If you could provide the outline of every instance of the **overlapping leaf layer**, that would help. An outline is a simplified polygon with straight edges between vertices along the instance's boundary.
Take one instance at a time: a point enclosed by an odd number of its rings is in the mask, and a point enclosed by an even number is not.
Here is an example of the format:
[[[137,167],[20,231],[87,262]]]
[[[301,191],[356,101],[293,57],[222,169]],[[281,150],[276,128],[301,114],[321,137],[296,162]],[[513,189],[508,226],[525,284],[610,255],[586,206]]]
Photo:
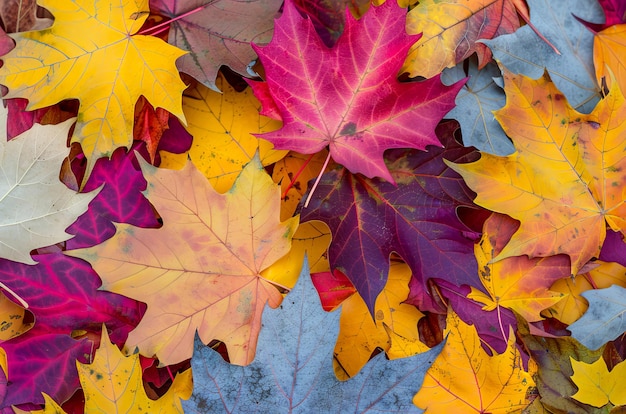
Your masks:
[[[567,3],[543,0],[312,0],[6,0],[0,6],[0,83],[6,90],[0,135],[0,409],[3,413],[176,412],[389,412],[570,413],[623,412],[626,401],[622,379],[626,365],[626,125],[625,6],[617,0],[573,0]]]

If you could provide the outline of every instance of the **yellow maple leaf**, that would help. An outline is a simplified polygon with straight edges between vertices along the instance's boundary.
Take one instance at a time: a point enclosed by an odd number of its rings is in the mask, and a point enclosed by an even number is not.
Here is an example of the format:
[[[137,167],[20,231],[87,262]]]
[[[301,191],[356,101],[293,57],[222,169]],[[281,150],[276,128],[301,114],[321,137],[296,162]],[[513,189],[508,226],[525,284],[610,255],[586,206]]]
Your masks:
[[[275,309],[283,299],[276,285],[261,276],[261,272],[289,251],[292,236],[298,225],[298,217],[280,223],[280,191],[255,157],[244,169],[231,190],[223,195],[216,192],[201,172],[190,162],[181,170],[158,169],[142,162],[142,170],[149,184],[145,194],[162,217],[163,225],[161,229],[148,229],[120,224],[114,237],[97,246],[66,253],[89,260],[103,280],[104,289],[147,303],[147,311],[140,323],[129,335],[126,345],[132,351],[136,346],[143,355],[156,355],[162,364],[169,365],[191,358],[196,330],[204,344],[218,338],[226,344],[231,363],[248,365],[254,357],[265,302]]]
[[[190,369],[176,375],[173,382],[167,392],[157,400],[153,400],[148,397],[144,388],[142,376],[142,370],[138,353],[125,357],[122,353],[110,340],[106,328],[103,327],[100,347],[96,350],[94,359],[91,364],[76,363],[79,377],[85,397],[85,413],[101,412],[106,413],[135,413],[139,412],[152,413],[183,413],[181,399],[190,399],[193,390],[192,375]],[[61,414],[66,413],[51,397],[43,393],[45,404],[44,410],[31,411],[31,414]],[[16,410],[19,414],[25,411]]]
[[[28,111],[55,104],[65,99],[80,99],[80,105],[72,142],[79,142],[88,161],[86,180],[98,158],[110,156],[117,147],[130,147],[133,140],[133,126],[135,103],[142,94],[155,107],[161,107],[184,120],[181,102],[184,85],[174,63],[185,52],[153,36],[135,35],[149,15],[148,0],[40,0],[39,4],[55,16],[55,21],[50,28],[35,31],[11,34],[17,46],[2,58],[4,64],[0,69],[0,82],[10,89],[5,98],[25,98],[29,100]]]
[[[466,324],[450,309],[447,320],[446,342],[442,351],[427,372],[421,388],[414,398],[414,403],[428,413],[464,413],[468,412],[487,413],[510,413],[523,408],[527,405],[526,396],[528,388],[535,385],[530,373],[523,370],[520,354],[515,345],[515,336],[511,327],[506,350],[501,355],[494,352],[490,357],[483,348],[475,327]]]
[[[187,130],[194,138],[188,154],[195,165],[206,176],[217,191],[223,193],[230,189],[243,168],[254,156],[258,150],[262,165],[273,164],[285,156],[288,152],[274,150],[272,143],[251,134],[268,132],[280,128],[281,122],[259,115],[260,104],[249,87],[238,93],[224,78],[220,72],[214,84],[224,93],[216,92],[198,83],[186,90],[183,99],[183,109],[187,122]],[[167,168],[176,167],[177,162],[173,161],[174,156],[168,154],[160,166]],[[178,155],[186,160],[187,154]]]
[[[526,256],[511,257],[494,263],[490,262],[500,251],[517,226],[515,221],[506,216],[498,214],[494,214],[487,219],[484,225],[482,239],[474,248],[478,266],[480,280],[487,290],[488,295],[473,287],[467,297],[485,305],[482,309],[486,311],[492,311],[501,306],[515,311],[530,322],[542,320],[541,311],[552,306],[564,298],[562,293],[548,290],[550,286],[556,279],[569,278],[570,263],[565,256],[552,256],[545,258],[535,258],[531,259]]]
[[[579,390],[571,397],[581,402],[597,407],[602,407],[610,402],[615,406],[626,405],[626,386],[624,386],[624,379],[626,376],[626,361],[619,363],[609,373],[606,363],[602,357],[590,364],[570,358],[574,374],[570,377]]]
[[[385,353],[391,349],[391,333],[395,333],[398,337],[392,354],[388,355],[391,359],[408,357],[431,349],[419,341],[417,326],[418,321],[424,316],[415,306],[403,303],[409,294],[409,283],[412,273],[408,265],[400,262],[395,262],[390,266],[389,275],[385,286],[375,301],[375,321],[366,304],[357,292],[341,303],[340,329],[335,348],[334,368],[339,380],[345,380],[357,374],[369,360],[375,350],[380,347]],[[401,341],[401,338],[413,342],[412,347]],[[419,351],[411,354],[405,353]]]
[[[541,79],[533,80],[521,75],[514,75],[504,70],[506,101],[505,107],[495,113],[496,118],[513,141],[517,152],[504,157],[483,153],[478,161],[467,164],[446,163],[453,169],[462,175],[469,187],[477,193],[476,203],[490,210],[506,214],[520,221],[520,226],[511,239],[494,260],[515,256],[545,257],[560,254],[568,254],[571,260],[571,274],[575,275],[587,261],[598,256],[606,235],[606,222],[615,231],[626,233],[626,158],[623,150],[626,139],[626,106],[624,97],[615,85],[605,99],[601,100],[591,114],[581,114],[574,110],[550,80],[547,72]]]

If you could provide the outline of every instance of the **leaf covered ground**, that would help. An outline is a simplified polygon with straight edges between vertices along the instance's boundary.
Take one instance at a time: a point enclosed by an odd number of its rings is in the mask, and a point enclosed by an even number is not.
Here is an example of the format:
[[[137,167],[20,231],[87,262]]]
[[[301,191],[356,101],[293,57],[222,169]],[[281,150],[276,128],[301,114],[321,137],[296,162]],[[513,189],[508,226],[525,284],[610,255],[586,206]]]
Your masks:
[[[619,0],[375,0],[215,0],[6,0],[0,4],[0,81],[4,92],[0,132],[0,413],[160,412],[165,413],[252,412],[605,413],[626,411],[626,243],[626,65],[626,4]]]

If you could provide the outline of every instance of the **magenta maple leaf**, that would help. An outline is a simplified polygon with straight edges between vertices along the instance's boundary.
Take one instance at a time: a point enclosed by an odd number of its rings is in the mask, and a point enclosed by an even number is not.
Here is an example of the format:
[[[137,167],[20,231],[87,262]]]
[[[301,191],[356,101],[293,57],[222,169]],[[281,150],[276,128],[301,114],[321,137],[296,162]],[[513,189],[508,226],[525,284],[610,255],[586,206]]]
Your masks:
[[[23,334],[1,344],[7,355],[10,382],[7,388],[7,394],[0,408],[26,403],[43,403],[41,392],[45,392],[61,403],[71,396],[80,387],[75,360],[87,363],[94,348],[93,342],[87,338],[75,339],[70,336],[72,332],[82,330],[99,333],[104,322],[111,333],[110,338],[117,343],[123,343],[132,329],[137,325],[146,309],[144,304],[113,293],[98,290],[102,282],[90,265],[81,260],[58,253],[36,256],[37,265],[31,266],[0,259],[0,281],[8,286],[27,302],[36,320],[33,328]]]
[[[396,149],[387,152],[386,159],[397,186],[378,178],[370,179],[350,173],[343,167],[324,174],[308,206],[301,211],[301,221],[320,220],[328,224],[333,236],[329,250],[329,260],[331,268],[340,270],[348,277],[373,313],[376,298],[386,283],[389,267],[389,255],[396,251],[409,265],[421,289],[413,292],[413,303],[424,311],[437,311],[426,286],[428,278],[442,277],[457,285],[465,284],[480,286],[473,244],[479,236],[458,219],[457,211],[460,207],[471,209],[475,213],[481,211],[472,203],[473,195],[460,176],[445,165],[443,159],[469,160],[479,158],[476,149],[462,146],[454,140],[451,125],[459,128],[457,122],[447,122],[437,129],[444,132],[440,136],[445,145],[444,149],[431,147],[429,152]]]
[[[249,82],[260,100],[266,113],[275,104],[283,121],[283,128],[259,136],[273,143],[277,149],[288,149],[307,154],[316,153],[328,145],[333,159],[355,173],[361,173],[368,177],[378,176],[394,182],[383,160],[383,151],[393,148],[407,148],[424,149],[428,145],[441,146],[434,132],[435,127],[445,114],[454,107],[454,100],[464,81],[451,86],[443,86],[438,76],[422,82],[398,82],[397,77],[409,49],[420,37],[407,35],[405,31],[406,10],[399,7],[395,1],[389,1],[378,7],[373,7],[358,21],[346,10],[345,31],[332,49],[325,46],[309,19],[302,17],[290,0],[285,3],[283,15],[276,21],[273,40],[265,47],[253,45],[266,71],[267,85],[260,86],[258,82]]]
[[[111,222],[127,223],[142,227],[159,227],[158,221],[148,200],[143,196],[142,191],[146,189],[147,184],[141,172],[132,165],[135,155],[133,151],[127,153],[125,148],[119,148],[113,154],[110,159],[102,158],[97,161],[93,171],[83,191],[87,192],[104,185],[102,189],[89,205],[88,211],[79,217],[68,229],[68,233],[76,235],[65,243],[68,250],[92,246],[101,243],[115,234],[115,227]]]

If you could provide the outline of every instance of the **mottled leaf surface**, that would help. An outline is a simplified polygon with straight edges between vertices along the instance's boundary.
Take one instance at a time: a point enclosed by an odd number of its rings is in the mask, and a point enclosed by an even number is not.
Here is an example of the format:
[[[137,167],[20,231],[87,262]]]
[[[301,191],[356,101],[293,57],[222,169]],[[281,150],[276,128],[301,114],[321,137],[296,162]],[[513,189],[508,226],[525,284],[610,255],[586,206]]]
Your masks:
[[[148,303],[147,312],[137,327],[129,336],[126,346],[150,357],[156,355],[162,364],[169,365],[190,358],[193,352],[193,339],[197,330],[205,344],[216,338],[226,343],[231,363],[248,364],[254,357],[262,312],[266,301],[276,308],[282,298],[276,286],[260,274],[289,251],[292,236],[297,226],[297,218],[280,223],[280,191],[255,158],[243,171],[232,190],[223,195],[216,192],[202,173],[189,161],[183,170],[158,169],[142,162],[142,170],[149,184],[145,193],[162,218],[164,226],[158,229],[139,228],[126,224],[118,224],[115,236],[92,248],[73,251],[71,254],[90,261],[103,280],[103,288]]]
[[[272,310],[265,308],[256,359],[249,366],[241,367],[227,364],[218,353],[207,347],[197,339],[192,365],[195,388],[190,400],[182,403],[186,413],[226,412],[235,413],[266,412],[286,412],[301,413],[326,412],[416,413],[420,411],[412,404],[411,399],[422,381],[424,374],[440,350],[440,346],[418,356],[388,362],[381,353],[368,363],[358,375],[345,382],[339,382],[335,377],[332,367],[333,347],[339,328],[339,312],[327,313],[323,311],[307,270],[304,270],[294,288],[286,297],[279,309]]]
[[[541,79],[534,80],[505,71],[506,106],[496,113],[496,117],[515,144],[516,152],[505,157],[483,153],[478,161],[464,165],[449,165],[463,176],[466,182],[477,194],[475,203],[491,210],[506,214],[521,222],[520,227],[494,260],[515,256],[543,257],[566,253],[571,259],[571,274],[575,275],[586,262],[599,255],[606,233],[607,224],[615,231],[626,232],[626,205],[623,200],[623,188],[626,183],[626,157],[623,150],[626,135],[622,131],[626,130],[624,97],[614,84],[608,94],[589,115],[582,114],[571,107],[546,73]]]

